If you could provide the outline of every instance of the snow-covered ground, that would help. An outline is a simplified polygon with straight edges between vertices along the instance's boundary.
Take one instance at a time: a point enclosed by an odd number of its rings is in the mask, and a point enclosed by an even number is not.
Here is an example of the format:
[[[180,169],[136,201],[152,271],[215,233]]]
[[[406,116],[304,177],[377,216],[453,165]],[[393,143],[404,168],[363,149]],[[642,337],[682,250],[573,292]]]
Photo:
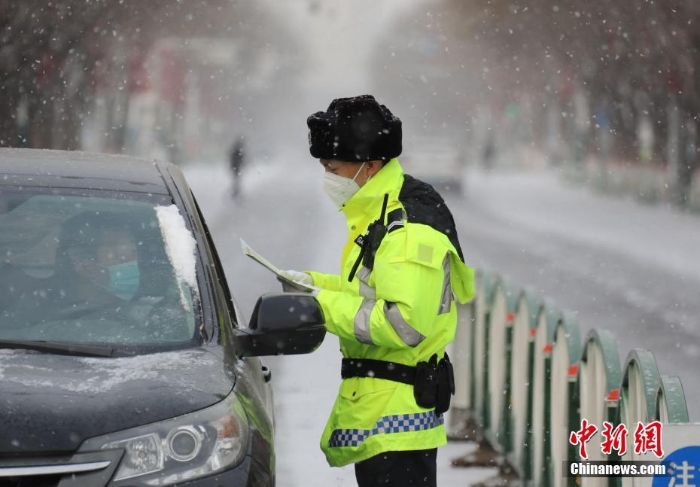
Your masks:
[[[577,315],[584,335],[592,327],[608,328],[617,336],[621,360],[634,346],[654,351],[662,373],[681,375],[693,420],[697,420],[700,406],[700,381],[694,373],[700,353],[698,342],[700,306],[696,291],[700,288],[700,267],[695,250],[700,242],[700,219],[663,207],[644,206],[635,202],[597,195],[588,189],[571,187],[550,172],[487,174],[468,172],[466,195],[445,196],[454,214],[465,255],[472,265],[505,274],[517,284],[529,286]],[[279,291],[279,285],[271,274],[240,253],[239,236],[283,269],[335,271],[346,233],[342,214],[337,213],[320,189],[321,167],[300,146],[299,153],[290,152],[271,161],[252,165],[246,174],[242,199],[234,201],[229,196],[230,180],[224,164],[189,166],[184,169],[209,223],[227,273],[229,285],[247,319],[259,294]],[[310,355],[281,357],[267,360],[273,371],[277,421],[276,436],[279,485],[283,487],[350,486],[355,484],[353,468],[330,469],[320,451],[318,441],[339,385],[339,355],[336,338],[329,335],[320,349]],[[491,476],[489,469],[467,470],[450,467],[450,459],[468,453],[474,446],[456,443],[439,450],[439,486],[464,486]]]
[[[470,172],[466,199],[450,202],[458,220],[458,227],[466,255],[480,267],[486,267],[508,277],[516,284],[533,288],[540,296],[552,299],[562,308],[576,313],[583,336],[592,328],[608,328],[616,337],[621,361],[634,348],[646,348],[655,354],[661,374],[679,375],[683,383],[691,420],[700,419],[700,379],[695,372],[700,356],[700,301],[697,297],[700,286],[700,218],[666,206],[650,206],[632,200],[600,195],[587,188],[575,187],[550,172],[496,174],[492,175]]]

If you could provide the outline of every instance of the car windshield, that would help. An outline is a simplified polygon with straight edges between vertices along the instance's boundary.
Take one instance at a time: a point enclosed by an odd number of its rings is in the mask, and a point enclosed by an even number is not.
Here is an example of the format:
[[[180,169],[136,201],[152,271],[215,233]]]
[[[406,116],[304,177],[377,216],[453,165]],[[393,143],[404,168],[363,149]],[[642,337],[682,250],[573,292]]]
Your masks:
[[[165,197],[146,196],[149,200],[134,200],[135,194],[112,192],[94,194],[63,192],[53,188],[45,191],[21,189],[0,192],[0,340],[63,342],[129,347],[171,345],[192,341],[195,337],[197,291],[195,275],[194,241],[176,207]]]

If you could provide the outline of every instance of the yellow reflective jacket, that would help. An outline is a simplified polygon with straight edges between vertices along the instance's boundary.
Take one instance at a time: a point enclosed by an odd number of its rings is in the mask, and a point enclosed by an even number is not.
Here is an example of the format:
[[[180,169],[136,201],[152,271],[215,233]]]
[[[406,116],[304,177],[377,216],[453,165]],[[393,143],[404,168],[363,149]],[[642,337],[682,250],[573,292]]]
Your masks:
[[[457,309],[454,298],[463,304],[473,297],[473,270],[463,263],[456,235],[445,234],[455,232],[452,217],[439,196],[428,186],[404,174],[398,160],[392,159],[343,206],[349,237],[343,251],[340,275],[311,272],[315,285],[322,289],[317,297],[325,316],[327,330],[339,337],[341,351],[344,357],[384,360],[412,366],[421,361],[428,361],[433,354],[443,357],[446,347],[454,338],[457,320]],[[446,444],[443,417],[417,405],[411,385],[377,378],[355,377],[343,380],[333,409],[321,439],[321,446],[331,466],[340,466],[361,461],[385,451],[399,451],[434,448]],[[380,217],[384,194],[388,194],[387,214],[402,215],[400,220],[391,222],[379,248],[371,271],[361,264],[352,280],[348,279],[362,247],[355,240],[367,232],[369,225]],[[427,222],[437,227],[435,215],[447,218],[450,224],[443,232],[432,228]],[[418,184],[419,191],[408,194],[402,190],[405,181]]]

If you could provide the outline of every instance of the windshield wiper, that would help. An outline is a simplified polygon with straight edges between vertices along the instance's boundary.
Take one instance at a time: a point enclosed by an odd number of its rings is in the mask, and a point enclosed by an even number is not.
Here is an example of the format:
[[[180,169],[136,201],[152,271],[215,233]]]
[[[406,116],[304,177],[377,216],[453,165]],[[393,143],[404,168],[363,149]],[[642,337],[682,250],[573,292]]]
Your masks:
[[[114,348],[104,346],[41,341],[7,340],[0,340],[0,348],[33,350],[35,351],[65,355],[96,357],[111,357],[119,355]]]

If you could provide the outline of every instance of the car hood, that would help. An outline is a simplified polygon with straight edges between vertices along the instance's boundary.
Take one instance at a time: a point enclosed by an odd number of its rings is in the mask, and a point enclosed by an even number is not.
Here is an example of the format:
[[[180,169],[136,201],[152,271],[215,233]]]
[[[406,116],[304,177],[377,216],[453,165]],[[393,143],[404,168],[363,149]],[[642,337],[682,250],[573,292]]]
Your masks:
[[[43,452],[68,452],[76,450],[85,439],[174,417],[204,408],[222,400],[232,389],[235,377],[225,366],[222,358],[202,348],[198,348],[124,358],[92,358],[47,354],[21,350],[0,350],[0,417],[2,421],[0,440],[0,453]]]

